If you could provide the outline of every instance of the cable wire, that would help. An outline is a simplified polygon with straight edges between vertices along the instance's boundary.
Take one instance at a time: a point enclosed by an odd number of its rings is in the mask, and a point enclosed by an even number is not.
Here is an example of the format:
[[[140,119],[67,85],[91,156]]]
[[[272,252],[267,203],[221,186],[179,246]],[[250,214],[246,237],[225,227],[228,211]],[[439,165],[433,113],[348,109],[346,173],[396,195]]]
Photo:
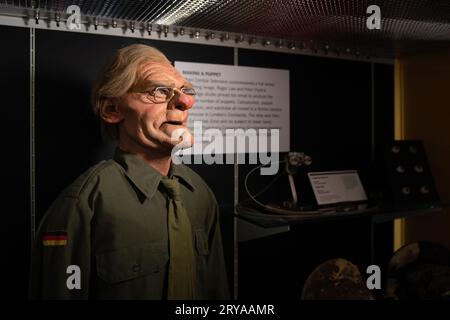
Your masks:
[[[254,168],[248,172],[245,178],[244,182],[244,186],[247,193],[250,198],[256,203],[263,207],[267,206],[255,198],[264,192],[278,180],[284,173],[278,174],[266,187],[259,191],[254,195],[253,196],[248,188],[248,179],[251,174],[255,171],[261,168],[267,164],[263,164]],[[272,162],[275,163],[284,163],[287,161],[283,160],[282,161]],[[250,199],[248,197],[247,199],[242,202],[244,202]]]

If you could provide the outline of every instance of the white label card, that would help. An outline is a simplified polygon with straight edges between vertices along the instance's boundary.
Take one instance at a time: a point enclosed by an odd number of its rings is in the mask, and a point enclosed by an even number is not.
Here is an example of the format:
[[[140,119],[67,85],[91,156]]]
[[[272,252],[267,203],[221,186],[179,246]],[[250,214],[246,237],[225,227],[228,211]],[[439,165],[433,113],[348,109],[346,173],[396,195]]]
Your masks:
[[[368,200],[358,174],[356,170],[352,170],[348,171],[317,172],[307,173],[312,186],[318,205],[335,204],[337,203],[363,201]]]

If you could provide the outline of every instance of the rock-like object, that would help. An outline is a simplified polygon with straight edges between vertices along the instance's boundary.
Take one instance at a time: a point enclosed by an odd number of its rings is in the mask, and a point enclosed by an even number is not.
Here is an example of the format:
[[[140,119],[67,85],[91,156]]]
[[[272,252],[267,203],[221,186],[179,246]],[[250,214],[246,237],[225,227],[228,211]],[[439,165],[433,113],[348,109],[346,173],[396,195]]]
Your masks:
[[[374,299],[362,278],[358,267],[347,260],[341,258],[329,260],[321,264],[310,274],[305,283],[302,293],[302,300],[374,300]]]

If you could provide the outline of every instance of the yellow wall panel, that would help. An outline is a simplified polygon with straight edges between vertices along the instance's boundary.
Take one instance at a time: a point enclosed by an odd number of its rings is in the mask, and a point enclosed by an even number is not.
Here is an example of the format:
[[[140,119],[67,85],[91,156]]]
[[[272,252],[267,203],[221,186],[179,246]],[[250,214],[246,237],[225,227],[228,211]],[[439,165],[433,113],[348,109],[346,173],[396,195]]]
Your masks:
[[[424,54],[402,59],[396,62],[396,134],[398,138],[423,140],[440,197],[443,202],[450,203],[450,49],[436,53]],[[450,213],[448,209],[438,213],[408,218],[404,222],[403,235],[399,234],[402,228],[397,226],[395,238],[402,239],[407,243],[422,240],[434,241],[450,247]]]

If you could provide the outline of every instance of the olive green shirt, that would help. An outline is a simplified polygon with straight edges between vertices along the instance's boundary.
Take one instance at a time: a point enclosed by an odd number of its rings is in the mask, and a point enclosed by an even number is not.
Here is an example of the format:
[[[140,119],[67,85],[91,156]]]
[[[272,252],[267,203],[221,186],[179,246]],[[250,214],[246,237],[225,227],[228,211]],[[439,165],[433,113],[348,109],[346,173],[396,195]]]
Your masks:
[[[117,149],[113,160],[104,161],[89,169],[61,193],[44,216],[37,233],[32,255],[30,286],[30,297],[36,299],[166,299],[166,294],[169,253],[167,222],[167,209],[169,197],[160,181],[163,176],[137,156]],[[180,183],[182,201],[191,222],[196,255],[198,289],[201,299],[229,299],[220,230],[217,203],[212,192],[200,176],[184,165],[172,165],[168,177],[176,176]],[[75,271],[71,265],[79,266],[79,272]]]

